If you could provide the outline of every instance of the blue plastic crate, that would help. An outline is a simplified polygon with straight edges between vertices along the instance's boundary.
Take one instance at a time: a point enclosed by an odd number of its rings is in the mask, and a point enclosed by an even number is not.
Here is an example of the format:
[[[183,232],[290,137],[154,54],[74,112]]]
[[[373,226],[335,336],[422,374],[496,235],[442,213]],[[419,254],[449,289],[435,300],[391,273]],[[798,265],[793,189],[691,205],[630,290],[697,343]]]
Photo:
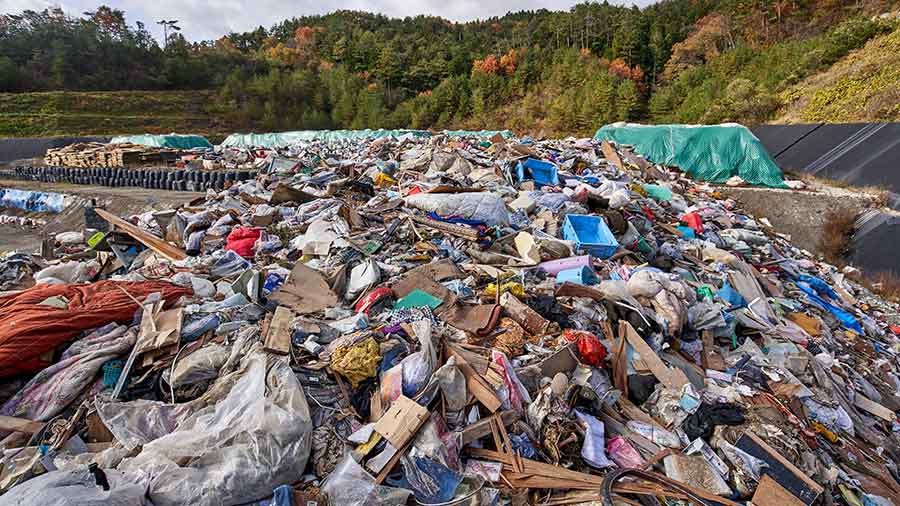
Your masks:
[[[566,216],[563,228],[563,239],[574,242],[577,249],[601,259],[606,259],[613,255],[619,247],[617,240],[606,224],[602,217],[587,215],[570,215]]]
[[[519,182],[529,179],[533,179],[538,187],[546,185],[551,185],[555,186],[560,184],[557,166],[553,163],[530,158],[523,162],[518,162],[516,169],[516,176]]]

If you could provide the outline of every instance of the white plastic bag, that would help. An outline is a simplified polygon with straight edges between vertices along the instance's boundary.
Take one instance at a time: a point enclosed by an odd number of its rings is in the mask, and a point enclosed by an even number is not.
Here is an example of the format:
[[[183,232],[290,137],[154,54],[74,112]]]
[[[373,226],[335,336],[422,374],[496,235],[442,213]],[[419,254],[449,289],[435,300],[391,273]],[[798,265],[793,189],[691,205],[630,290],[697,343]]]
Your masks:
[[[232,505],[255,501],[271,495],[272,488],[297,481],[306,465],[311,445],[312,423],[304,392],[285,359],[269,359],[257,343],[247,354],[236,372],[220,377],[204,395],[171,411],[168,417],[175,425],[173,430],[144,444],[138,455],[121,463],[117,468],[137,480],[143,480],[149,488],[149,495],[155,506],[191,504],[195,506]],[[110,418],[109,414],[120,414],[134,403],[112,403],[99,413],[105,424],[118,437],[122,432],[147,437],[157,431],[142,430],[139,424],[155,420],[159,413],[141,416],[132,409],[132,417]],[[142,408],[154,407],[160,412],[162,404],[144,401]],[[191,464],[182,467],[185,460]]]
[[[145,488],[130,481],[120,472],[104,470],[111,489],[107,491],[96,485],[95,479],[85,466],[78,469],[67,471],[53,471],[34,478],[13,488],[0,498],[0,505],[81,506],[142,506],[148,504],[144,498]]]

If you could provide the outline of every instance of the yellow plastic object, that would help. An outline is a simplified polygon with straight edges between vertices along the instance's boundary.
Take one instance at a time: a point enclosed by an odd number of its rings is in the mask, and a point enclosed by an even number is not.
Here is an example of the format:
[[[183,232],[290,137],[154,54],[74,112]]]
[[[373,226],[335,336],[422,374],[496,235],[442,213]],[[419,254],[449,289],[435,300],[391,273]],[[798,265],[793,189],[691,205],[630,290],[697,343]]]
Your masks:
[[[346,378],[355,389],[363,381],[376,375],[378,365],[381,359],[379,344],[370,336],[366,340],[351,346],[343,346],[336,349],[333,353],[331,359],[331,368]]]
[[[525,295],[525,290],[522,284],[515,282],[507,282],[500,285],[500,294],[508,291],[519,299],[524,299]],[[497,287],[496,283],[490,283],[485,290],[485,294],[488,296],[497,296]]]
[[[384,173],[379,172],[374,178],[374,183],[378,186],[384,188],[388,188],[398,184],[398,181],[390,176]]]

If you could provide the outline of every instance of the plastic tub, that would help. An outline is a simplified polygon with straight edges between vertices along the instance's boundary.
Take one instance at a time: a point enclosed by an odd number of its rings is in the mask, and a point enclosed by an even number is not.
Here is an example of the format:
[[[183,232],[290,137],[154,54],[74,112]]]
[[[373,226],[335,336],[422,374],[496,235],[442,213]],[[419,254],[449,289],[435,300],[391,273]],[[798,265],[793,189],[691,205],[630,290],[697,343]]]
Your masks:
[[[563,228],[563,238],[574,242],[577,249],[601,259],[606,259],[613,255],[619,247],[617,240],[602,218],[597,216],[585,215],[570,215],[566,216]]]
[[[524,162],[519,162],[516,168],[517,177],[520,182],[529,179],[533,179],[538,186],[549,185],[559,185],[558,170],[557,166],[552,163],[529,158]]]
[[[574,256],[546,262],[542,263],[538,266],[540,270],[552,275],[556,275],[561,271],[570,269],[574,269],[582,267],[592,267],[592,257],[589,255],[583,255],[581,256]]]
[[[570,282],[582,285],[591,285],[596,284],[598,280],[596,274],[589,267],[580,267],[582,268],[569,269],[561,271],[556,275],[556,284],[562,284],[566,282]]]

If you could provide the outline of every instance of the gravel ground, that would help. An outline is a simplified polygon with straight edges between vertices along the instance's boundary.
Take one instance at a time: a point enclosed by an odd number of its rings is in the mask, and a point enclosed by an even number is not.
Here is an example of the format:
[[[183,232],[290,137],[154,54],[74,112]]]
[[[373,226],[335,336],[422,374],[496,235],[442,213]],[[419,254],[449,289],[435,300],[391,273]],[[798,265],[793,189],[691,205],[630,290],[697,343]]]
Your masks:
[[[97,200],[97,204],[120,216],[139,213],[150,209],[159,210],[184,204],[204,194],[193,192],[182,192],[137,188],[112,188],[101,186],[91,186],[62,183],[47,183],[0,179],[0,188],[11,188],[23,190],[35,190],[60,193],[74,197],[74,202],[59,214],[39,213],[24,213],[19,210],[5,210],[0,207],[0,213],[21,216],[29,216],[47,220],[47,226],[40,228],[24,228],[13,225],[0,225],[0,251],[39,251],[42,234],[52,236],[59,232],[80,230],[84,223],[83,207],[93,198]]]

